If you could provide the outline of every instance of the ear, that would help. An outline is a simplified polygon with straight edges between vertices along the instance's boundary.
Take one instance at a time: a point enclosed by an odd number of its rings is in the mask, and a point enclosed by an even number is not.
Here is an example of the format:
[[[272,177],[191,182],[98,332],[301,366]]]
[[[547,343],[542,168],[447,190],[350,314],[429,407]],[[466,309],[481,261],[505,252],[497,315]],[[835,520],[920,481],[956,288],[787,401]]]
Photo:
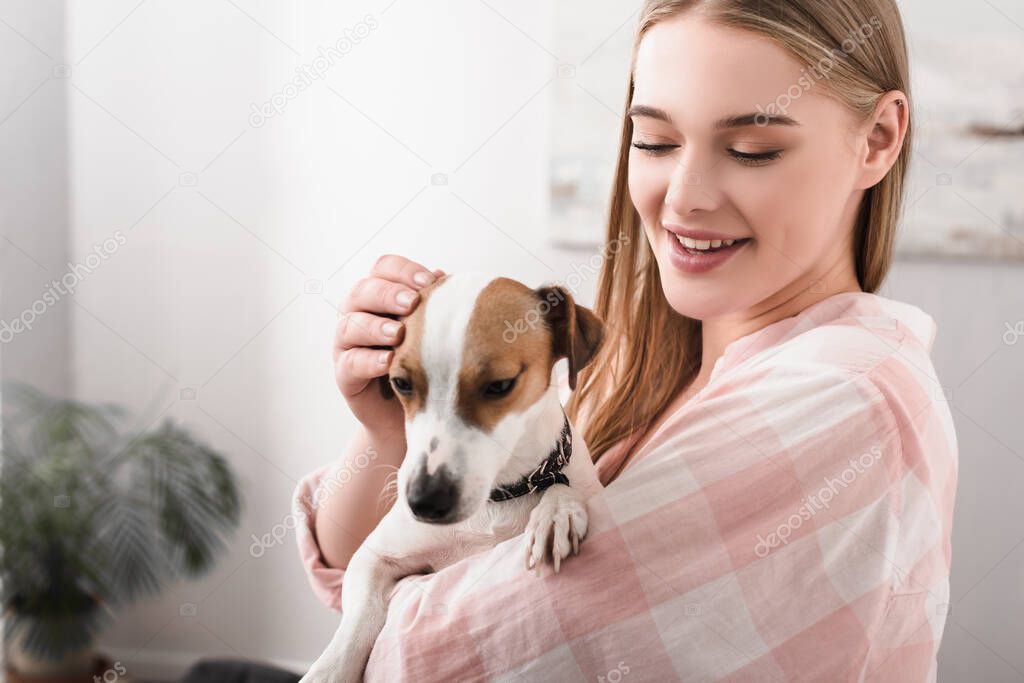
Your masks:
[[[569,374],[569,387],[575,391],[578,372],[590,362],[596,354],[604,338],[604,326],[599,317],[585,307],[576,305],[571,295],[565,288],[556,285],[539,287],[533,291],[542,303],[542,314],[548,325],[552,336],[552,350],[554,359],[567,358]]]
[[[857,189],[868,189],[881,181],[895,163],[902,148],[909,123],[909,109],[908,98],[903,92],[894,90],[884,94],[879,100],[865,130],[866,140],[866,149],[861,169],[861,175]]]

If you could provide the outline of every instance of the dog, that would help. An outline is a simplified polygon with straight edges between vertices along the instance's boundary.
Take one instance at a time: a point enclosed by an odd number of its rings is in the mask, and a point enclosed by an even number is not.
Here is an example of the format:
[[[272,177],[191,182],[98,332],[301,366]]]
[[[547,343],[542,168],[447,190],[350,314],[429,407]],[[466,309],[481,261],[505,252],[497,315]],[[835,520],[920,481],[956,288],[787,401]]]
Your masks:
[[[510,538],[523,534],[525,572],[550,560],[556,573],[569,554],[577,554],[588,527],[587,499],[601,487],[588,451],[564,413],[553,377],[554,363],[567,358],[569,387],[575,389],[578,372],[594,358],[605,336],[603,322],[592,311],[576,304],[567,289],[554,285],[533,289],[513,279],[469,272],[447,274],[421,291],[421,303],[404,320],[406,332],[380,385],[386,398],[397,397],[404,409],[407,451],[397,475],[398,500],[351,558],[345,573],[341,601],[342,621],[332,640],[299,683],[347,683],[361,680],[368,658],[385,621],[392,588],[404,576],[434,572]]]

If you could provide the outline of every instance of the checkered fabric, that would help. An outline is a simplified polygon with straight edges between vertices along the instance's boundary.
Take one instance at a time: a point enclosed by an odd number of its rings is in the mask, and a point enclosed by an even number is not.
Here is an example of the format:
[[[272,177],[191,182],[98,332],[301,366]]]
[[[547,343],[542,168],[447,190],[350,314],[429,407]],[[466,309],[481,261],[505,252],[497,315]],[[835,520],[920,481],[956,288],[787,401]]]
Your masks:
[[[952,518],[958,466],[957,444],[950,412],[929,356],[936,329],[933,319],[916,307],[864,292],[838,294],[732,342],[715,364],[709,384],[670,416],[638,451],[632,437],[616,445],[597,464],[604,490],[589,499],[590,528],[578,555],[568,558],[557,575],[547,568],[540,578],[523,568],[523,537],[513,538],[432,574],[403,578],[393,590],[386,624],[368,661],[366,681],[528,680],[533,681],[932,681],[948,608]],[[314,591],[328,605],[338,610],[344,571],[322,565],[310,516],[297,535],[301,556]],[[327,467],[309,473],[295,490],[296,505],[305,504]]]

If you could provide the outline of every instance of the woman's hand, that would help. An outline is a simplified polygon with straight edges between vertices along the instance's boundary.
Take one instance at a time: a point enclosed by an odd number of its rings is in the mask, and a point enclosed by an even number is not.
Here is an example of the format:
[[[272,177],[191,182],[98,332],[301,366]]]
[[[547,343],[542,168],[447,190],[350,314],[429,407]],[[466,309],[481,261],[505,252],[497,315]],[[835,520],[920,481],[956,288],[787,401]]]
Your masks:
[[[377,378],[387,373],[393,356],[392,347],[400,343],[404,332],[404,325],[393,318],[411,313],[420,301],[418,291],[445,274],[442,270],[431,271],[417,263],[403,257],[389,254],[379,258],[367,278],[358,281],[340,307],[333,349],[336,381],[352,412],[371,435],[391,436],[402,431],[404,418],[399,401],[385,398],[377,385]]]

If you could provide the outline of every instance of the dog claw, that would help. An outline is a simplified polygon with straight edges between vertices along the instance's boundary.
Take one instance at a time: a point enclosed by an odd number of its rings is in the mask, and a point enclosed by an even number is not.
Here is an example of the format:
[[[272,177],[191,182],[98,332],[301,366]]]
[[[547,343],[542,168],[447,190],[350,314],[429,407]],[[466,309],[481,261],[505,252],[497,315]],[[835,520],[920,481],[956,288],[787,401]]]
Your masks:
[[[582,537],[586,534],[587,522],[586,506],[571,494],[563,491],[563,484],[556,488],[550,489],[531,513],[527,528],[526,543],[527,560],[525,564],[527,569],[534,568],[537,576],[541,575],[540,566],[550,560],[555,573],[560,573],[561,564],[570,554],[578,555]]]

